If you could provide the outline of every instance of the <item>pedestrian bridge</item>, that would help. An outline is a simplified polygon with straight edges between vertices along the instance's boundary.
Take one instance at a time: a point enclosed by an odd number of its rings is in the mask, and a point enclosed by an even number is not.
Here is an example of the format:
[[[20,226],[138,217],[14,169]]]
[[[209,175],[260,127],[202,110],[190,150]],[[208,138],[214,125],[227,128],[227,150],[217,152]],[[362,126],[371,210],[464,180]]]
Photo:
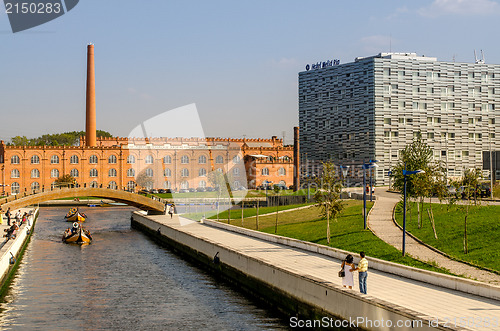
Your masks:
[[[32,193],[26,192],[0,199],[1,212],[5,212],[9,207],[13,210],[50,200],[54,200],[64,198],[74,198],[86,196],[91,197],[105,198],[130,205],[146,211],[150,214],[164,214],[165,206],[165,200],[155,196],[147,197],[147,196],[122,190],[103,188],[79,187],[74,188],[60,188],[47,191],[33,191]]]

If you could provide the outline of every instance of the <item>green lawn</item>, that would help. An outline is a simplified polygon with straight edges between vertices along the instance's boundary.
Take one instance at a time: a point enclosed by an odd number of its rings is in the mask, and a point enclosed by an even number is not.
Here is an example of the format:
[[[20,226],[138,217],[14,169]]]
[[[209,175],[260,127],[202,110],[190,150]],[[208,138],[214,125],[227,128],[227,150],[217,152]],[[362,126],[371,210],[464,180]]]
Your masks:
[[[412,204],[411,215],[411,219],[407,216],[406,228],[411,233],[428,244],[456,258],[463,260],[498,271],[500,271],[500,206],[472,206],[469,210],[469,215],[467,220],[468,228],[468,245],[469,253],[465,254],[463,249],[464,233],[465,206],[450,206],[438,204],[432,204],[432,207],[438,239],[435,239],[430,221],[427,215],[427,210],[430,204],[424,203],[424,214],[422,227],[419,229],[417,223],[417,209],[416,205]],[[396,220],[402,225],[402,208],[399,204],[396,213]]]
[[[331,221],[331,242],[329,246],[355,252],[365,251],[368,256],[374,257],[394,262],[438,272],[449,273],[445,270],[416,260],[408,256],[402,257],[400,251],[386,243],[374,235],[371,231],[363,229],[362,205],[362,201],[349,200],[345,202],[345,209],[336,222]],[[326,232],[326,220],[321,218],[318,206],[282,214],[278,214],[278,235],[289,237],[324,245],[327,245]],[[276,215],[259,217],[259,229],[268,233],[275,233],[275,229]],[[243,221],[243,227],[252,229],[256,229],[256,218],[245,218]],[[230,224],[242,226],[241,218],[231,220]],[[372,203],[368,202],[367,205],[371,209]],[[220,222],[226,222],[222,218]]]
[[[175,193],[175,198],[217,198],[217,192],[191,192],[189,193]],[[266,190],[247,190],[246,193],[245,198],[260,197],[266,197]],[[279,193],[281,195],[307,195],[307,189],[300,190],[296,192],[290,190],[280,190]],[[153,195],[166,199],[172,199],[172,193],[159,193]],[[277,194],[272,190],[268,190],[267,195],[270,196]],[[236,196],[241,196],[244,191],[235,191],[234,194]],[[310,191],[311,198],[316,190],[312,189]]]

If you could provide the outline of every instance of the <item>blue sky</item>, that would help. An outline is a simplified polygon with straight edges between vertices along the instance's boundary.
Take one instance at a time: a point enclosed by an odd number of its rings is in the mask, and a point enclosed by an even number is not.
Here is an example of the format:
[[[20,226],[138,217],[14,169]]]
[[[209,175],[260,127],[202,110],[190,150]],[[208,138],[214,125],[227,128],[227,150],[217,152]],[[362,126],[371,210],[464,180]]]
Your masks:
[[[372,1],[298,1],[288,0],[246,1],[82,0],[73,10],[53,21],[29,30],[13,34],[3,7],[0,16],[1,59],[0,68],[0,138],[6,140],[15,135],[38,136],[44,134],[85,129],[85,108],[86,44],[95,43],[97,127],[119,136],[126,136],[139,123],[171,109],[195,102],[206,135],[213,137],[265,137],[286,135],[287,142],[291,142],[293,126],[298,125],[297,79],[307,63],[339,58],[342,63],[351,62],[357,56],[367,56],[389,51],[415,52],[445,61],[473,62],[473,50],[483,49],[487,63],[500,63],[500,46],[496,40],[500,28],[500,4],[492,0]],[[178,123],[166,123],[167,128]]]

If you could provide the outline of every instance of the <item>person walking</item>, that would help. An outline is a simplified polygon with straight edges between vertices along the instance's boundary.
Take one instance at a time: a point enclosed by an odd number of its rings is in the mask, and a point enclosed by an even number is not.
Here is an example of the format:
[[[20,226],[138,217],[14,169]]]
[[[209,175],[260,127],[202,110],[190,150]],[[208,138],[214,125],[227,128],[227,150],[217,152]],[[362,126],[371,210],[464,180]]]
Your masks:
[[[18,210],[16,214],[15,215],[16,220],[17,224],[20,224],[21,220],[21,210]]]
[[[5,214],[7,218],[7,225],[10,226],[11,224],[10,225],[11,219],[11,217],[10,206]]]
[[[342,279],[342,285],[345,287],[349,287],[349,289],[352,289],[353,285],[353,271],[355,270],[355,266],[353,263],[353,256],[349,254],[342,263],[342,266],[341,266],[345,273],[345,275]]]
[[[169,208],[168,214],[169,213],[171,217],[172,218],[175,211],[174,205],[172,204]]]
[[[360,255],[361,259],[358,264],[358,265],[354,270],[359,272],[359,284],[360,292],[364,294],[367,294],[367,278],[368,262],[365,257],[365,252],[360,252]]]

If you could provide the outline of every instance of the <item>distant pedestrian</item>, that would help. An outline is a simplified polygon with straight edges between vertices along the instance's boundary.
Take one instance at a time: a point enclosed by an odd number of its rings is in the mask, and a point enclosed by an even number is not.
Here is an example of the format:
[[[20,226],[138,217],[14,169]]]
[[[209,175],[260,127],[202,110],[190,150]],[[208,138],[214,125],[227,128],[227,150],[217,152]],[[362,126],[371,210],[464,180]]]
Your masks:
[[[175,209],[173,204],[171,205],[170,205],[168,213],[170,214],[170,215],[172,219]]]
[[[353,263],[353,256],[349,254],[346,258],[342,263],[342,266],[341,266],[345,273],[345,275],[342,279],[342,285],[345,287],[349,287],[349,289],[352,289],[353,285],[353,272],[355,268],[355,266]]]
[[[20,224],[21,220],[21,212],[19,209],[15,215],[16,220],[17,224]]]
[[[360,255],[361,259],[356,269],[354,270],[359,272],[359,284],[360,292],[364,294],[367,294],[367,278],[368,262],[365,257],[365,252],[360,252]]]
[[[6,213],[5,214],[6,218],[7,216],[7,225],[10,226],[11,224],[10,225],[11,221],[11,216],[10,207],[9,207]]]

